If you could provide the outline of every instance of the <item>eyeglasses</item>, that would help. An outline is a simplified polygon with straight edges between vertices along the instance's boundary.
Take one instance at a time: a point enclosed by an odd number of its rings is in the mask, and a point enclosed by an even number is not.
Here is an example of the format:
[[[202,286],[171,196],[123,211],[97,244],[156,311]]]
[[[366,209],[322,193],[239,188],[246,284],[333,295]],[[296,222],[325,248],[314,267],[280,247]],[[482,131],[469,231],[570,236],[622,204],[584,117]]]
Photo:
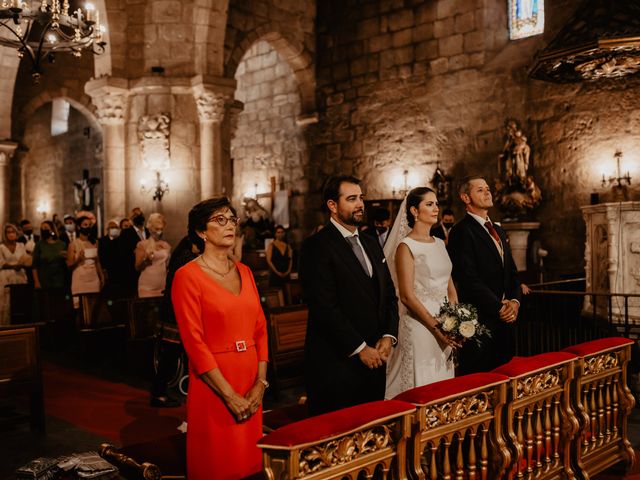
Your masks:
[[[217,215],[210,218],[209,218],[208,222],[216,222],[219,226],[223,227],[226,226],[230,221],[236,227],[239,222],[239,221],[238,217],[234,216],[228,217],[224,215]]]

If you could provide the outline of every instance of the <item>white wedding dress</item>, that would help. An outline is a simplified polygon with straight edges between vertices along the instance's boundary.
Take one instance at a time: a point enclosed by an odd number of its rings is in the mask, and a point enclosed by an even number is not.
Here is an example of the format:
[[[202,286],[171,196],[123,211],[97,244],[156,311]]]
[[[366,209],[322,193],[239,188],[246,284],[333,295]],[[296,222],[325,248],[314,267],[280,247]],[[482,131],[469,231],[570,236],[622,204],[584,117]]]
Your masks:
[[[454,363],[448,359],[452,348],[442,349],[436,339],[424,325],[412,317],[405,307],[401,305],[398,335],[398,342],[391,355],[387,364],[385,399],[390,399],[403,392],[410,389],[454,377]],[[443,241],[437,237],[433,243],[420,242],[407,237],[400,242],[408,245],[414,260],[414,290],[417,297],[423,304],[431,315],[437,316],[448,291],[448,284],[451,274],[452,264]]]

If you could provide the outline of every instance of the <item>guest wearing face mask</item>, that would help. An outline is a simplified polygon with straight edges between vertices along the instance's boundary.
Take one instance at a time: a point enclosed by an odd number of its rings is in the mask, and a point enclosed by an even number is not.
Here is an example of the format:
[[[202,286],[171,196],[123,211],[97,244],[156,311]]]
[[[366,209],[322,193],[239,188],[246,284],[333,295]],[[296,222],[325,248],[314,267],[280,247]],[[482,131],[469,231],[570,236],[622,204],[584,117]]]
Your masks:
[[[136,262],[135,251],[138,243],[150,237],[149,231],[145,226],[145,217],[141,209],[137,207],[133,209],[130,217],[132,226],[129,228],[122,230],[118,242],[118,259],[121,277],[121,292],[124,297],[135,297],[138,290],[138,282],[139,272],[135,267]]]
[[[66,214],[63,219],[64,225],[64,231],[60,235],[60,239],[64,242],[67,247],[71,243],[76,239],[76,225],[74,217],[72,215]]]
[[[369,228],[363,231],[363,233],[375,237],[381,247],[384,247],[390,228],[390,214],[388,210],[384,208],[378,207],[373,212],[373,228]]]
[[[450,209],[444,209],[442,215],[442,221],[431,228],[430,235],[441,239],[445,242],[445,246],[448,242],[449,233],[455,222],[455,217],[453,211]]]
[[[142,240],[137,244],[135,252],[135,268],[140,274],[138,281],[138,296],[141,298],[162,296],[165,286],[167,271],[167,266],[169,262],[171,247],[166,241],[162,240],[163,231],[166,226],[166,222],[164,216],[159,213],[152,213],[147,223],[147,227],[150,235],[149,238]]]
[[[74,308],[79,308],[79,301],[77,295],[88,293],[99,293],[104,283],[104,278],[99,259],[98,252],[98,247],[94,232],[95,230],[90,218],[82,215],[76,222],[78,233],[76,240],[69,245],[66,262],[68,267],[72,272],[71,285],[71,292],[74,297]]]
[[[26,253],[25,244],[18,241],[18,232],[16,227],[11,224],[5,224],[3,232],[3,241],[0,245],[0,325],[6,324],[10,324],[10,293],[9,289],[4,287],[11,284],[27,284],[27,277],[25,271],[25,265],[30,263],[30,255]]]
[[[108,221],[106,233],[99,240],[98,245],[98,249],[100,261],[105,277],[105,286],[104,290],[107,296],[114,296],[120,276],[118,273],[118,239],[120,235],[119,222],[115,219]]]

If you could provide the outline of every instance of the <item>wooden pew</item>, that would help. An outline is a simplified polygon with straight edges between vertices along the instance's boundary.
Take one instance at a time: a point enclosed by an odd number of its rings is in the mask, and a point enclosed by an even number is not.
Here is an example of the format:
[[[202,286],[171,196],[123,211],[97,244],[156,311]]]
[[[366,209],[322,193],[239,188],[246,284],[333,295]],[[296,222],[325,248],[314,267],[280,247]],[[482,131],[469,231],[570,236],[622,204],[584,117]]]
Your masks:
[[[260,300],[264,308],[268,310],[275,308],[281,307],[285,307],[285,302],[284,293],[282,289],[278,288],[268,288],[263,291],[259,291],[260,296]]]
[[[303,368],[304,350],[308,313],[307,305],[291,306],[271,309],[268,316],[269,330],[269,347],[270,365],[275,396],[277,396],[280,388],[289,385],[297,385],[302,383],[303,377]]]
[[[625,462],[628,469],[635,463],[635,453],[629,441],[627,431],[628,418],[633,408],[635,401],[627,385],[627,366],[631,356],[632,340],[616,337],[612,337],[591,341],[570,347],[563,350],[578,356],[575,381],[572,396],[580,424],[580,429],[573,446],[573,455],[579,472],[584,479],[588,479],[610,467],[620,462]]]
[[[44,432],[45,428],[45,418],[42,377],[39,346],[38,325],[33,324],[18,326],[0,326],[0,398],[26,394],[30,396],[30,418],[32,430]]]
[[[406,479],[406,442],[410,435],[414,406],[405,402],[391,400],[368,403],[321,415],[287,425],[267,435],[257,442],[263,450],[264,475],[270,480],[285,479],[293,480],[302,478],[310,480],[372,478],[375,473],[384,480],[392,477],[401,480]]]
[[[494,373],[478,373],[441,381],[404,392],[393,399],[413,403],[417,408],[408,454],[408,470],[412,479],[431,480],[459,478],[478,479],[500,479],[510,461],[511,457],[501,432],[503,406],[505,402],[508,377]]]
[[[510,377],[503,426],[503,430],[512,453],[512,459],[505,477],[509,479],[532,478],[543,480],[552,479],[575,479],[571,461],[571,444],[578,430],[578,422],[571,405],[571,385],[576,355],[564,352],[553,352],[527,357],[517,357],[493,371]]]

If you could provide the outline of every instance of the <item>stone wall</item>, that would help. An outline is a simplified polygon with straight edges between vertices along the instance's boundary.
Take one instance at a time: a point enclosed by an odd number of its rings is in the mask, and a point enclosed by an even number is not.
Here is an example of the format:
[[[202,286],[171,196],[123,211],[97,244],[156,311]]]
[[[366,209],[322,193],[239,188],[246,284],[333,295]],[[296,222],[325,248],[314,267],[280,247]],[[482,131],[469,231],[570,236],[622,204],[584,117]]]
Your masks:
[[[581,272],[583,264],[584,227],[578,206],[586,203],[595,186],[590,174],[594,160],[613,156],[613,144],[626,144],[630,163],[638,144],[629,133],[637,122],[636,106],[639,97],[634,81],[562,87],[528,79],[527,70],[536,51],[549,41],[578,4],[572,0],[547,5],[547,28],[546,35],[518,41],[508,41],[506,2],[494,0],[419,2],[372,1],[347,3],[336,0],[318,3],[318,46],[317,79],[321,122],[313,132],[312,158],[307,176],[314,181],[312,188],[316,193],[325,177],[336,172],[353,173],[363,178],[368,198],[391,198],[391,181],[408,168],[414,185],[427,183],[438,163],[458,180],[468,173],[479,173],[493,179],[497,174],[497,157],[503,146],[505,120],[516,117],[532,145],[532,172],[544,194],[543,204],[537,213],[542,226],[538,236],[550,253],[546,263],[552,275]],[[498,220],[502,215],[497,211],[490,214]]]
[[[295,121],[300,112],[300,97],[297,82],[290,67],[267,41],[259,41],[250,48],[241,62],[236,73],[237,86],[236,99],[244,103],[244,109],[238,116],[236,132],[231,143],[231,154],[234,161],[234,203],[238,205],[244,197],[254,197],[256,188],[260,194],[270,191],[270,177],[275,177],[279,188],[301,191],[307,190],[302,178],[306,161],[304,139],[300,130]]]
[[[102,140],[100,131],[94,129],[92,122],[76,109],[70,108],[68,132],[60,135],[51,136],[51,117],[52,103],[47,103],[41,107],[30,117],[24,132],[24,144],[29,146],[29,150],[18,155],[21,166],[21,177],[20,181],[23,191],[23,204],[21,209],[12,211],[11,219],[18,222],[23,216],[37,222],[43,218],[36,210],[41,203],[48,205],[46,218],[51,219],[55,212],[61,218],[66,212],[71,214],[75,211],[73,182],[82,179],[83,169],[88,169],[91,176],[101,177],[102,163]],[[96,201],[102,194],[99,186],[96,190]]]

